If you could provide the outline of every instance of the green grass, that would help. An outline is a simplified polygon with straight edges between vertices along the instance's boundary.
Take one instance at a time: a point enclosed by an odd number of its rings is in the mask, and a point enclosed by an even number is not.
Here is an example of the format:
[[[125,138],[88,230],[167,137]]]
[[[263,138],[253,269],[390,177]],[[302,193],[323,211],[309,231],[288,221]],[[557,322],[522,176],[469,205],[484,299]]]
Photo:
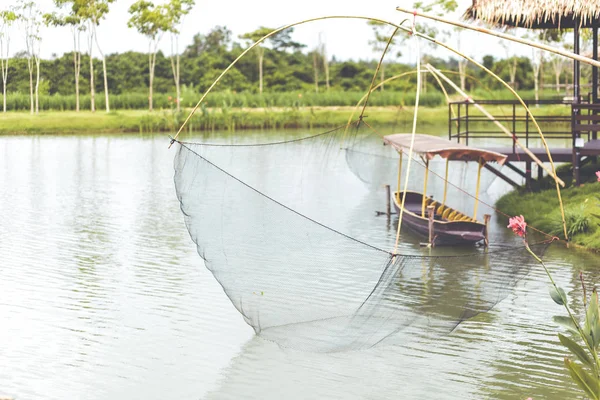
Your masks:
[[[563,177],[568,186],[566,189],[561,190],[567,224],[568,233],[572,242],[596,251],[600,250],[600,182],[596,182],[595,171],[600,170],[600,165],[592,164],[586,164],[582,169],[582,179],[585,183],[579,187],[572,186],[570,166],[565,166],[559,169],[559,176]],[[561,215],[556,190],[551,188],[532,193],[528,193],[522,188],[504,196],[496,202],[496,207],[502,211],[511,215],[523,215],[528,224],[547,233],[564,238]],[[550,186],[549,179],[545,177],[542,187]]]
[[[187,109],[179,113],[169,110],[159,110],[151,112],[138,110],[124,110],[107,113],[99,110],[94,113],[87,111],[76,112],[72,111],[57,112],[47,111],[32,115],[26,112],[10,112],[0,115],[0,134],[26,134],[91,133],[148,132],[172,132],[178,129],[191,110]],[[245,109],[235,108],[204,108],[198,110],[185,129],[189,131],[263,129],[302,128],[325,128],[345,125],[352,112],[354,107],[250,108]],[[365,114],[367,120],[373,127],[394,125],[398,130],[409,130],[413,111],[413,107],[370,107]],[[420,126],[443,125],[447,124],[447,107],[420,108]],[[357,119],[360,112],[356,112],[353,119]]]
[[[347,92],[335,91],[318,93],[312,92],[281,92],[260,94],[247,92],[239,93],[226,91],[212,93],[206,98],[205,103],[207,107],[243,108],[301,107],[354,106],[366,92],[360,91],[351,91]],[[415,101],[415,91],[403,91],[389,90],[383,92],[377,91],[372,94],[369,103],[374,106],[412,105]],[[145,92],[110,95],[110,103],[111,109],[120,110],[143,110],[148,108],[148,94]],[[40,95],[40,110],[49,111],[64,111],[75,110],[76,104],[75,95]],[[22,93],[8,93],[7,98],[7,110],[12,111],[28,111],[30,107],[29,95]],[[439,106],[445,103],[445,99],[441,92],[434,91],[420,95],[420,104],[429,107]],[[157,93],[153,98],[154,107],[158,109],[169,109],[174,107],[173,94]],[[181,102],[182,107],[193,107],[202,94],[191,91],[183,91]],[[105,108],[103,92],[98,92],[95,98],[95,104],[97,111]],[[90,109],[91,99],[89,95],[81,95],[80,100],[80,109]],[[3,98],[0,94],[0,104]]]

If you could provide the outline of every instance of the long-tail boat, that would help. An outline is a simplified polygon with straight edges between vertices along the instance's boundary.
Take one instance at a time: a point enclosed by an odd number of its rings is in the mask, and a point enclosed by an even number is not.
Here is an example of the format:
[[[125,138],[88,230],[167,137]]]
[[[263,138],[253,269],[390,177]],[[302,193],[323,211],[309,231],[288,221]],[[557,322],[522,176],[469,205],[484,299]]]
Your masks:
[[[422,156],[426,165],[423,193],[412,191],[403,192],[400,188],[402,153],[408,153],[411,146],[412,134],[394,134],[383,137],[384,143],[393,147],[400,154],[398,173],[398,189],[394,193],[393,197],[396,210],[402,217],[402,223],[415,232],[424,235],[429,235],[431,245],[466,244],[474,244],[481,241],[487,241],[487,225],[477,219],[481,170],[486,162],[496,162],[502,165],[506,159],[506,155],[490,151],[469,147],[459,143],[455,143],[439,137],[421,134],[414,135],[413,152]],[[469,216],[446,205],[446,201],[448,178],[448,161],[478,161],[478,172],[473,215]],[[429,163],[436,155],[446,159],[446,164],[443,201],[438,202],[426,195]],[[428,208],[433,211],[432,215],[425,214]]]

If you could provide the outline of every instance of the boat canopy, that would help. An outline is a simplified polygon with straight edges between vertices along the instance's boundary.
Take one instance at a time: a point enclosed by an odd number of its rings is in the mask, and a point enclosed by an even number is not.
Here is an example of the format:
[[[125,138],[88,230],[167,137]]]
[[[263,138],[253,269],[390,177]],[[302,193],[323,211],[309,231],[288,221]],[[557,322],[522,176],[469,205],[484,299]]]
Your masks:
[[[413,152],[425,155],[426,159],[433,159],[436,155],[449,160],[478,161],[481,159],[487,162],[495,161],[501,165],[505,162],[507,156],[496,152],[470,147],[460,143],[452,142],[446,139],[435,136],[423,134],[415,134],[414,141]],[[389,144],[399,151],[410,149],[412,134],[394,134],[383,137],[384,143]]]

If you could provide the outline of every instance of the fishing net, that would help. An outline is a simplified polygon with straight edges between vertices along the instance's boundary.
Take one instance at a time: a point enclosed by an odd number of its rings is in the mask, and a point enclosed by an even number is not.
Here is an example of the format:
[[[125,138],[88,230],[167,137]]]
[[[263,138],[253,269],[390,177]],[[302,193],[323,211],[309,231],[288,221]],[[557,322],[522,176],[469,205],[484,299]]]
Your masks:
[[[489,310],[506,296],[530,268],[531,258],[522,246],[464,249],[464,255],[449,254],[449,249],[422,250],[417,244],[421,240],[403,231],[399,247],[394,251],[398,219],[374,216],[387,203],[380,182],[397,185],[397,154],[371,132],[340,128],[307,138],[287,137],[276,143],[229,143],[225,142],[209,144],[178,142],[175,160],[175,186],[187,227],[201,257],[235,307],[257,334],[282,346],[305,351],[329,352],[363,349],[377,345],[405,343],[413,335],[435,335],[449,332],[462,321]],[[422,172],[415,162],[409,183],[422,190]],[[452,175],[461,181],[473,171],[466,170]],[[438,191],[440,184],[432,176],[430,188]],[[448,200],[460,202],[458,192]]]

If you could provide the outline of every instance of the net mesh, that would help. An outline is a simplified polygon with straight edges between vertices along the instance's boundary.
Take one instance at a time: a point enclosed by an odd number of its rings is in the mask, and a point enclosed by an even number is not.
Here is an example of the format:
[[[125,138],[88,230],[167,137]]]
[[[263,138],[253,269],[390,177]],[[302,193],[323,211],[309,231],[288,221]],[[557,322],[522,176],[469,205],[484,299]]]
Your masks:
[[[403,233],[400,247],[393,253],[398,216],[387,219],[374,217],[385,202],[380,183],[396,185],[397,161],[392,150],[371,133],[358,131],[349,136],[341,128],[300,140],[293,139],[271,144],[196,144],[179,142],[175,162],[175,186],[187,227],[201,257],[235,307],[257,334],[282,346],[306,351],[329,352],[364,349],[380,344],[404,344],[415,333],[432,335],[450,332],[462,321],[489,310],[506,296],[530,268],[531,258],[522,246],[490,249],[464,249],[461,256],[451,249],[421,250],[409,233]],[[422,191],[423,170],[414,167],[409,183]],[[457,180],[465,180],[472,172],[466,165],[464,171],[452,174]],[[449,202],[465,207],[464,196],[449,196]],[[430,176],[430,188],[435,192],[442,185]]]

